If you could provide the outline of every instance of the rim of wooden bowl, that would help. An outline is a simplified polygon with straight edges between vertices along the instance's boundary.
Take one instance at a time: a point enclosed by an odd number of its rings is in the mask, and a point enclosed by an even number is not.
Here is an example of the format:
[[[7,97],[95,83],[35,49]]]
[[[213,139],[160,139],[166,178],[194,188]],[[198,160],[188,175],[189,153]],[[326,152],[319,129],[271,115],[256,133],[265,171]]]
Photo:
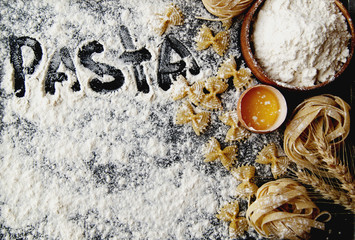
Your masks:
[[[313,86],[303,87],[295,86],[284,84],[279,83],[269,78],[265,72],[262,68],[258,63],[254,56],[250,38],[251,32],[252,24],[256,17],[265,0],[257,0],[250,8],[246,14],[243,21],[240,38],[242,54],[247,65],[255,76],[260,82],[274,86],[282,89],[289,90],[299,90],[304,91],[317,89],[327,85],[332,82],[333,82],[343,73],[350,63],[351,60],[354,53],[355,45],[355,29],[350,14],[344,6],[339,0],[335,0],[335,3],[338,7],[346,19],[349,31],[351,34],[351,38],[348,45],[349,49],[349,55],[346,62],[343,65],[339,71],[335,74],[333,78],[326,81]]]

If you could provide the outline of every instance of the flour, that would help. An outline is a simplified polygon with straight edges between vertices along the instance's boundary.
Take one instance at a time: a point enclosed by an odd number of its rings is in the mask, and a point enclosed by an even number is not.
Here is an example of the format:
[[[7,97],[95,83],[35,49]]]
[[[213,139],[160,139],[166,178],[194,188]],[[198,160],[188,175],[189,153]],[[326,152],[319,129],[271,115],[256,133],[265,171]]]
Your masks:
[[[165,91],[159,85],[157,76],[161,47],[167,36],[159,37],[151,29],[152,19],[171,1],[99,1],[38,1],[27,2],[2,1],[0,29],[1,85],[0,200],[0,238],[5,239],[23,238],[28,239],[226,239],[228,235],[228,224],[217,220],[215,216],[220,207],[234,199],[236,186],[240,183],[218,162],[204,164],[202,148],[212,135],[220,140],[223,147],[229,145],[223,141],[229,128],[218,120],[219,112],[212,113],[211,126],[203,136],[196,136],[190,125],[179,126],[174,124],[175,113],[181,102],[171,100],[169,90]],[[193,17],[207,15],[201,1],[176,1],[185,16],[186,25],[168,28],[167,35],[187,48],[190,54],[182,57],[172,51],[171,62],[184,60],[188,69],[194,68],[196,62],[200,71],[186,71],[186,77],[190,83],[213,76],[224,59],[210,49],[203,52],[196,52],[192,38],[204,22]],[[14,80],[16,70],[11,62],[9,40],[10,36],[30,38],[38,42],[42,50],[41,58],[33,73],[25,73],[24,97],[16,96]],[[92,42],[102,45],[104,51],[92,53],[92,60],[103,69],[121,70],[124,80],[123,85],[114,91],[95,92],[90,84],[95,77],[104,83],[114,81],[114,74],[101,76],[83,64],[85,58],[79,54]],[[267,135],[253,135],[240,145],[238,164],[253,163],[258,151],[270,141],[280,141],[281,134],[277,132]],[[226,111],[235,109],[240,92],[231,87],[221,97]],[[55,82],[53,95],[45,91],[47,76],[53,70],[65,74],[66,80]],[[231,31],[231,46],[227,53],[241,60],[237,42],[240,20]],[[37,57],[31,47],[22,46],[23,66],[29,69]],[[270,175],[269,166],[257,166],[256,182],[259,186]],[[140,49],[145,60],[138,64],[131,64],[132,59],[119,57]],[[144,77],[150,92],[139,91],[137,77]],[[222,31],[218,22],[208,23],[214,31]],[[251,229],[244,237],[258,238]],[[246,211],[246,202],[241,202],[241,212]]]
[[[331,1],[326,0],[316,1],[297,0],[293,1],[281,0],[270,0],[265,3],[259,13],[254,25],[252,37],[255,49],[255,55],[257,60],[261,65],[269,77],[287,86],[294,86],[303,87],[312,86],[333,79],[335,74],[345,62],[349,54],[348,44],[350,37],[345,19],[342,15],[338,7]]]

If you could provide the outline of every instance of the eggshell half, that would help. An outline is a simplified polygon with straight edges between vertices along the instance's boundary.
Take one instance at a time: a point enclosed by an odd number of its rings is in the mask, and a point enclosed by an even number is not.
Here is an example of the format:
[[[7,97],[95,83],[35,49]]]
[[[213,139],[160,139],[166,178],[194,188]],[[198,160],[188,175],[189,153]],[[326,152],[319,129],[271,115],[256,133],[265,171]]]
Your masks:
[[[243,92],[238,100],[237,109],[238,118],[241,123],[244,127],[250,131],[257,133],[267,133],[271,132],[275,130],[281,126],[285,120],[287,115],[287,104],[285,99],[283,95],[280,91],[273,87],[268,85],[259,84],[249,88]],[[259,130],[252,127],[248,126],[242,113],[243,104],[243,100],[246,95],[250,93],[251,90],[257,88],[265,88],[273,93],[277,99],[279,104],[279,113],[273,125],[266,129]]]

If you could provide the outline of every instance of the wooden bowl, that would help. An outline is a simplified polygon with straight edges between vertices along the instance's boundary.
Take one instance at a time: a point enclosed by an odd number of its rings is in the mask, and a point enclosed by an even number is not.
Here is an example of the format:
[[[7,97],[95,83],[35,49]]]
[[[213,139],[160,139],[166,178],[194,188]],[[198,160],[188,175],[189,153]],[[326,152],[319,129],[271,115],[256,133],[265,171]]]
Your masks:
[[[335,0],[335,2],[346,19],[351,36],[349,44],[349,55],[347,58],[347,60],[333,78],[327,81],[318,84],[313,86],[306,87],[302,87],[282,84],[282,85],[267,76],[267,75],[255,58],[253,52],[253,46],[251,42],[251,35],[253,26],[253,22],[256,18],[260,8],[262,7],[265,0],[257,0],[250,8],[246,15],[245,15],[241,30],[241,48],[242,54],[248,66],[257,79],[261,82],[267,84],[272,85],[279,88],[289,90],[313,90],[324,86],[332,82],[342,74],[348,66],[354,53],[355,43],[355,31],[353,23],[351,19],[350,15],[344,6],[339,0]]]

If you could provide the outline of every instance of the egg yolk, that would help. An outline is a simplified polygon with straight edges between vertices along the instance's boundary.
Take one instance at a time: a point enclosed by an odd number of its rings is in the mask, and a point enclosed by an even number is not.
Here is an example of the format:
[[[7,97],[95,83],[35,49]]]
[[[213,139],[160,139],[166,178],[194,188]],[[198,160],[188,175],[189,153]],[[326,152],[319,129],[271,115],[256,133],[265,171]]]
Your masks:
[[[271,127],[276,121],[280,111],[280,107],[278,99],[276,95],[270,90],[266,88],[260,87],[252,89],[245,94],[242,100],[241,105],[241,113],[244,121],[246,125],[257,130],[265,130]]]

